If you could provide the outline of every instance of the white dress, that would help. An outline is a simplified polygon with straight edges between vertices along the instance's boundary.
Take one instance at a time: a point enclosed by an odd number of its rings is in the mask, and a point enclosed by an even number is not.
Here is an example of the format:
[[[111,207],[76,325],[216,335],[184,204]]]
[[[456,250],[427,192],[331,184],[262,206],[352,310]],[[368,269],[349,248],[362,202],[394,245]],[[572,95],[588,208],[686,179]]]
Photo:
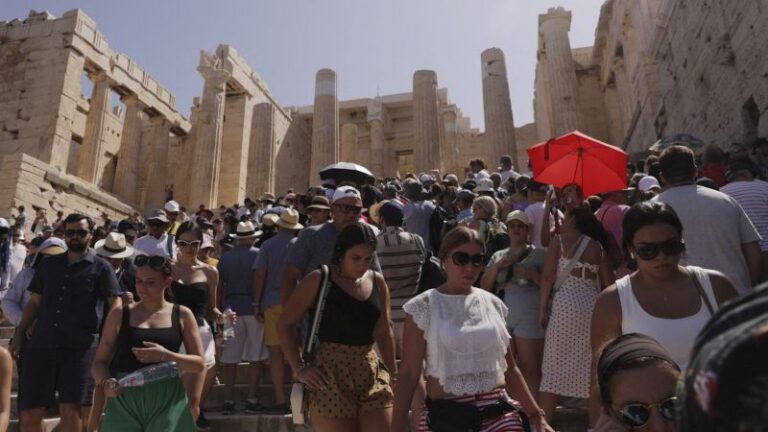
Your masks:
[[[572,271],[553,295],[552,309],[546,332],[540,391],[568,397],[589,398],[591,362],[591,352],[590,333],[592,314],[599,292],[599,277],[588,279],[583,277],[586,269],[598,276],[599,265],[577,261],[572,269],[582,269],[582,276],[575,276]],[[564,257],[562,251],[558,263],[558,276],[570,262],[571,257]]]

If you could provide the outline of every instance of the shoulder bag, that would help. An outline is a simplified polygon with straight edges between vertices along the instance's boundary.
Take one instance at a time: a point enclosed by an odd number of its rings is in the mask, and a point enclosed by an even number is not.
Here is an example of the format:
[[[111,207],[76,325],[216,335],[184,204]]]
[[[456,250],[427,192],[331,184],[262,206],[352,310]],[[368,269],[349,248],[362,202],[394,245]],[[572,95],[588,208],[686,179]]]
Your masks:
[[[330,286],[330,272],[328,266],[322,264],[321,269],[321,277],[315,310],[311,322],[310,330],[302,348],[302,358],[305,362],[309,362],[317,345],[317,336],[322,318],[323,311],[329,290]],[[303,383],[295,382],[292,386],[290,400],[293,423],[301,425],[305,424],[309,417],[307,399],[305,393],[305,387]]]

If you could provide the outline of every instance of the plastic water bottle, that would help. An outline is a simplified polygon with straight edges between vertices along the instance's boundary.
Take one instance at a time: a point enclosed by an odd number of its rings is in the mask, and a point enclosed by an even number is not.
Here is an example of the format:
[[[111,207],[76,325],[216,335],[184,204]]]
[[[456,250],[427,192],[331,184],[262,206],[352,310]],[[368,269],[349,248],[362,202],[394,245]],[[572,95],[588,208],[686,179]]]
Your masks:
[[[164,362],[160,363],[149,365],[135,371],[118,380],[119,387],[139,387],[144,385],[153,383],[171,378],[178,377],[180,374],[178,366],[175,362]]]
[[[225,341],[234,338],[234,318],[233,320],[234,313],[229,306],[225,310],[223,314],[224,316],[223,320],[223,324],[222,337]]]

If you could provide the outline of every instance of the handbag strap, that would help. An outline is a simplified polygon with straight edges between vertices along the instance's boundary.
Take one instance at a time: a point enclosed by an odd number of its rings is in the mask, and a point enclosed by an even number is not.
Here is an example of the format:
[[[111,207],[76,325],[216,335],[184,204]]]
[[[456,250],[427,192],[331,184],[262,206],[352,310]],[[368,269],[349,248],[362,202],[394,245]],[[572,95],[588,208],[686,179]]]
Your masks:
[[[322,265],[320,269],[321,271],[321,277],[314,315],[311,324],[309,333],[305,342],[303,353],[303,357],[306,362],[317,345],[317,336],[322,318],[323,311],[330,287],[330,271],[328,265]]]
[[[697,276],[695,271],[687,268],[689,274],[692,279],[697,290],[699,294],[706,306],[710,314],[710,316],[714,315],[715,310],[711,303],[702,286]]]
[[[584,252],[589,242],[589,237],[582,235],[579,242],[576,250],[568,263],[561,273],[558,276],[553,287],[553,291],[557,291],[567,278],[576,264],[580,259]],[[560,239],[561,249],[562,247],[562,236]]]

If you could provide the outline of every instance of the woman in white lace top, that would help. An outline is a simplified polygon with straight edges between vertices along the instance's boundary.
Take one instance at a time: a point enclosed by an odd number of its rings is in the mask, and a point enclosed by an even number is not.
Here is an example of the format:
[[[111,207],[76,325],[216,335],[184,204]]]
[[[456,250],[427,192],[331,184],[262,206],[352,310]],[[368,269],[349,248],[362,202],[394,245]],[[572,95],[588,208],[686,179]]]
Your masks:
[[[427,397],[426,406],[419,424],[419,431],[524,431],[521,413],[528,417],[538,432],[551,431],[544,414],[531,395],[510,351],[510,336],[506,327],[507,308],[498,297],[472,285],[482,270],[485,260],[485,247],[477,231],[464,227],[458,227],[448,233],[442,241],[439,257],[446,272],[447,280],[444,285],[420,294],[404,305],[406,316],[403,341],[403,352],[395,398],[392,432],[408,431],[408,413],[412,396],[423,372],[426,378]],[[512,401],[507,392],[517,399]]]

